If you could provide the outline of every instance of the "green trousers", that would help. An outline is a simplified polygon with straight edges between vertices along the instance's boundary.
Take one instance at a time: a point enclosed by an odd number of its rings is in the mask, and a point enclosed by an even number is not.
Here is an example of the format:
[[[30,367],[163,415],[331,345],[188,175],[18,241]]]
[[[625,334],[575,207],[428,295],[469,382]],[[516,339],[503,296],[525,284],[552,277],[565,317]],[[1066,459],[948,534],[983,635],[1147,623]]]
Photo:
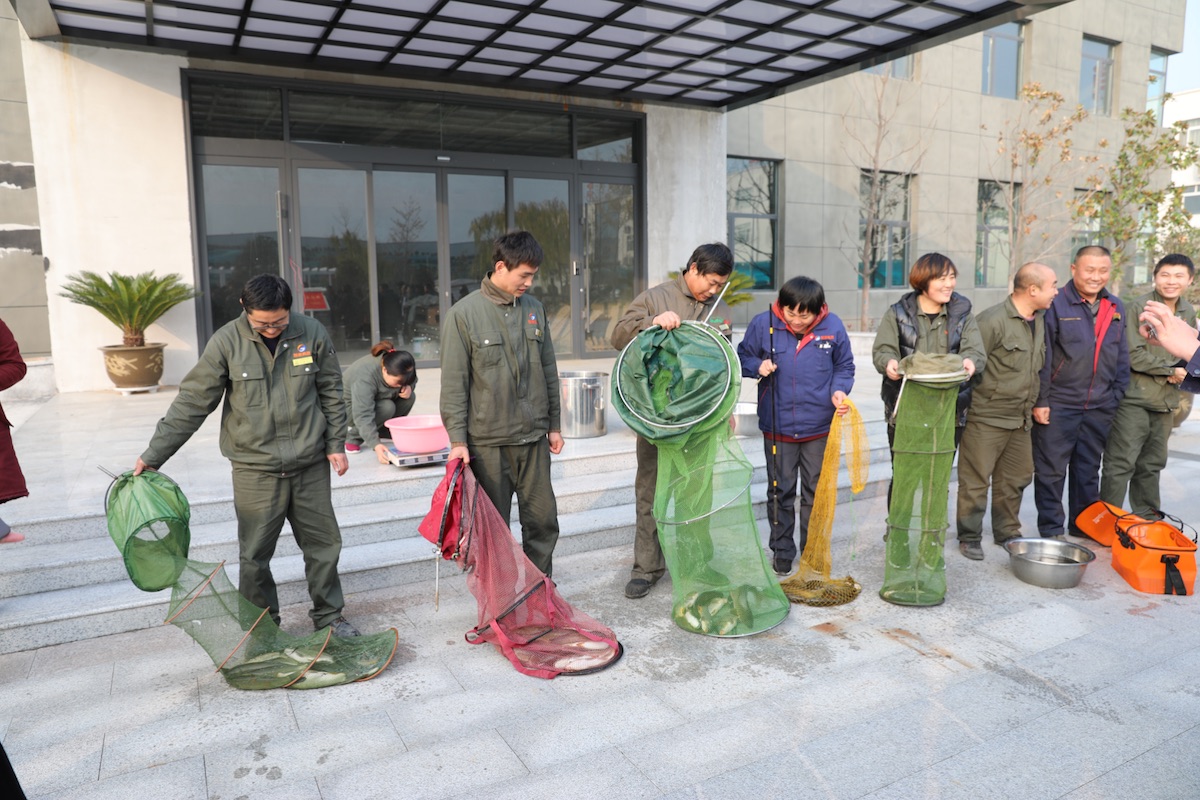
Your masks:
[[[270,566],[285,518],[291,525],[294,537],[303,554],[307,584],[313,607],[309,613],[316,629],[325,627],[342,614],[344,602],[338,569],[342,540],[332,505],[330,464],[324,459],[316,464],[284,476],[233,465],[234,504],[237,517],[240,561],[239,591],[249,602],[268,611],[278,623],[280,614],[277,590]]]
[[[1104,452],[1100,492],[1101,499],[1119,508],[1144,516],[1161,507],[1160,474],[1166,465],[1168,457],[1168,438],[1172,430],[1173,414],[1166,411],[1157,411],[1122,403],[1118,408],[1110,430]],[[1129,506],[1124,504],[1128,490]]]
[[[959,452],[956,515],[957,534],[960,542],[981,542],[989,485],[991,489],[993,540],[998,543],[1021,535],[1019,516],[1023,493],[1032,481],[1034,471],[1031,430],[1020,428],[1010,430],[996,427],[968,419],[962,435]]]
[[[658,453],[656,445],[637,435],[636,442],[637,467],[635,481],[635,498],[636,522],[634,548],[634,562],[631,572],[631,579],[643,579],[653,583],[657,582],[667,570],[666,563],[659,538],[653,511],[656,490],[658,466]]]
[[[490,447],[469,446],[471,468],[480,485],[506,522],[510,519],[513,493],[517,495],[519,516],[522,530],[522,549],[531,562],[548,577],[552,574],[552,555],[559,536],[557,506],[550,475],[551,462],[548,441],[544,438],[531,444]]]

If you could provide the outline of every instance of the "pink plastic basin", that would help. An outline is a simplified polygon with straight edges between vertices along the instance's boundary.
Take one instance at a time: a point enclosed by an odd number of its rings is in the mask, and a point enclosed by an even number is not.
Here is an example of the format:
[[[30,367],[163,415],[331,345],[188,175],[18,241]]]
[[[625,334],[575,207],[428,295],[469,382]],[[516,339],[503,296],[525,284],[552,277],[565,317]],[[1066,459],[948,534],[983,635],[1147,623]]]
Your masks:
[[[398,452],[420,454],[437,452],[448,447],[450,443],[448,434],[443,425],[439,415],[409,415],[388,420],[384,423],[391,433],[394,447]]]

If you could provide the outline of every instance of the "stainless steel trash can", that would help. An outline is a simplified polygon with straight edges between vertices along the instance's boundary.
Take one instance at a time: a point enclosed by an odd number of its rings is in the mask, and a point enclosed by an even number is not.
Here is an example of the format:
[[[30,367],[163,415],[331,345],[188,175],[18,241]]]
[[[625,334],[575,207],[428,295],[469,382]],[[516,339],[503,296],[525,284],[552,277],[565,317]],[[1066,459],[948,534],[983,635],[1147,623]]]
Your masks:
[[[606,411],[609,388],[609,374],[604,372],[580,371],[565,371],[559,373],[560,387],[562,434],[564,438],[591,438],[606,435]]]

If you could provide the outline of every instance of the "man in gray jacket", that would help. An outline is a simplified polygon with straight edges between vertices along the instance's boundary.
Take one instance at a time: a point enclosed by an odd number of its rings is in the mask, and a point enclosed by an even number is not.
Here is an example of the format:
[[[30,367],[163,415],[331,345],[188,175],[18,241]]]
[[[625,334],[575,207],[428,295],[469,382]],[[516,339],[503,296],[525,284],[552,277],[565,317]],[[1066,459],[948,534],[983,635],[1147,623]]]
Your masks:
[[[509,232],[496,240],[493,253],[494,269],[482,280],[481,288],[454,304],[446,316],[441,339],[442,362],[440,412],[451,441],[450,459],[460,458],[469,463],[481,487],[506,521],[510,518],[512,497],[516,493],[522,530],[522,548],[529,560],[547,576],[551,575],[553,551],[559,535],[556,500],[550,478],[550,455],[562,452],[559,381],[555,353],[543,303],[527,294],[543,259],[543,250],[530,232]]]
[[[220,450],[231,462],[240,556],[239,590],[246,599],[280,621],[279,602],[270,564],[285,518],[291,523],[293,533],[304,555],[305,572],[313,607],[309,614],[317,630],[331,625],[336,636],[359,636],[359,632],[342,615],[344,600],[338,569],[342,540],[332,505],[330,468],[343,476],[348,466],[344,448],[348,420],[342,397],[342,374],[330,336],[319,322],[301,314],[291,315],[292,293],[287,283],[277,275],[258,275],[246,283],[240,301],[245,313],[216,331],[196,364],[180,384],[179,394],[159,423],[148,447],[135,464],[134,474],[161,467],[195,432],[224,398],[220,437]]]
[[[656,325],[668,330],[679,327],[684,320],[702,320],[706,318],[728,338],[731,334],[728,307],[721,303],[714,311],[713,306],[733,271],[733,256],[728,247],[720,242],[700,246],[693,252],[681,277],[648,289],[635,298],[615,327],[610,341],[620,351],[641,332]],[[644,597],[667,570],[653,515],[653,507],[657,478],[657,449],[639,435],[636,443],[637,469],[635,483],[636,522],[634,556],[631,578],[625,588],[625,596],[632,599]]]

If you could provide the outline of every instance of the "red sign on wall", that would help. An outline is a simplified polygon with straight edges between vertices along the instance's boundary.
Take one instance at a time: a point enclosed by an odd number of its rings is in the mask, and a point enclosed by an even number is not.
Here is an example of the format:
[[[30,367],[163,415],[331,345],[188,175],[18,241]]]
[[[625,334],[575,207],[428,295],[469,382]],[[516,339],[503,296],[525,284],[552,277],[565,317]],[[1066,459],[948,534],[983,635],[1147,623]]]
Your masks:
[[[303,293],[304,311],[328,311],[329,307],[324,288],[318,289],[305,289]]]

